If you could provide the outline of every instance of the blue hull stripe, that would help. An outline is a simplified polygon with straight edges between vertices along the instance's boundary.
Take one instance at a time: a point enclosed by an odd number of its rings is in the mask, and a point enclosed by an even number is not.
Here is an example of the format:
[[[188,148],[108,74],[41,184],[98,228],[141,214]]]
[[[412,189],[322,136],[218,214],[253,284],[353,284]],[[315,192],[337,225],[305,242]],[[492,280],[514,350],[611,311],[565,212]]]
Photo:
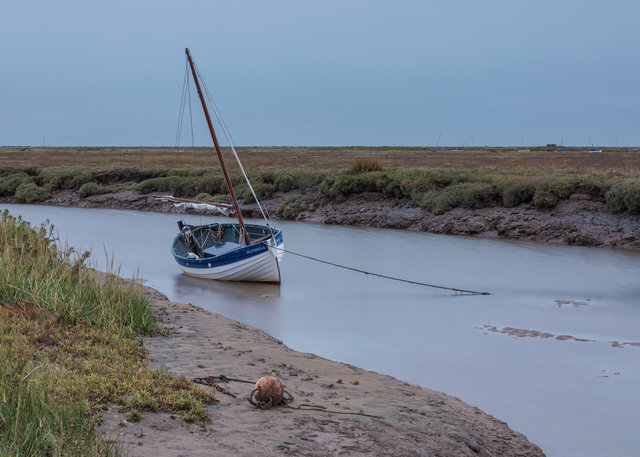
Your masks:
[[[177,255],[173,249],[172,252],[177,263],[183,266],[191,268],[201,268],[206,269],[231,264],[261,254],[269,249],[265,241],[255,244],[239,248],[224,254],[218,256],[198,259],[190,259]],[[275,236],[276,246],[281,245],[283,240],[282,233],[280,229]]]

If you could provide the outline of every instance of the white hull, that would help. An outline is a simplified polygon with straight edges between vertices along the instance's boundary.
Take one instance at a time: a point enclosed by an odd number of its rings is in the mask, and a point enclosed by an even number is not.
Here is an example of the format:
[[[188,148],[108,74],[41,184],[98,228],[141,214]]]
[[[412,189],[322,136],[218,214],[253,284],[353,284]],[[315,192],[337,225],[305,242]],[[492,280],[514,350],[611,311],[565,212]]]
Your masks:
[[[188,275],[199,278],[231,281],[240,281],[269,282],[280,283],[281,281],[277,255],[282,251],[270,249],[247,259],[242,260],[224,265],[207,268],[193,268],[182,265],[179,267]]]

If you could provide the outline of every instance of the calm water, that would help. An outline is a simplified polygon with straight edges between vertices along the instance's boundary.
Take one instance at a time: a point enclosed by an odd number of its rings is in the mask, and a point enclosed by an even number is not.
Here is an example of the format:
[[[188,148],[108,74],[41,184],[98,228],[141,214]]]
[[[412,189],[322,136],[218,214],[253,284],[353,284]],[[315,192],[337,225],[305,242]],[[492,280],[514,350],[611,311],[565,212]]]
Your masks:
[[[537,444],[551,457],[637,456],[640,448],[640,346],[613,347],[612,342],[640,342],[640,254],[634,252],[445,236],[394,230],[369,229],[283,222],[286,249],[331,261],[403,278],[461,288],[491,291],[492,296],[461,296],[364,275],[286,255],[282,265],[283,285],[237,284],[194,279],[181,274],[168,251],[176,230],[177,215],[113,210],[0,205],[36,224],[48,219],[71,245],[92,250],[94,265],[105,267],[105,252],[122,267],[122,276],[131,276],[138,271],[147,284],[163,292],[175,301],[189,302],[265,330],[293,348],[350,363],[451,394],[503,420]],[[187,222],[200,223],[211,219],[186,215]],[[545,338],[534,332],[553,335]]]

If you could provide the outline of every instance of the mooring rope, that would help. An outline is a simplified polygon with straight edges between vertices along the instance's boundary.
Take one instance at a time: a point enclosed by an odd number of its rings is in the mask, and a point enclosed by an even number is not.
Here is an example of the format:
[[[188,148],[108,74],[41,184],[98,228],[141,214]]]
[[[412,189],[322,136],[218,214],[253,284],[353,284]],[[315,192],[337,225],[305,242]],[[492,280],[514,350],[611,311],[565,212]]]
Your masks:
[[[432,284],[389,276],[339,264],[313,257],[298,253],[275,246],[270,246],[270,248],[276,249],[286,253],[294,255],[325,264],[352,271],[387,279],[406,283],[456,292],[460,294],[473,295],[491,295],[491,293],[456,288]]]
[[[259,391],[259,388],[254,388],[247,399],[250,403],[257,408],[262,409],[269,409],[280,405],[289,409],[304,411],[318,411],[332,414],[355,415],[378,419],[383,419],[383,417],[363,412],[362,410],[358,412],[352,411],[340,411],[327,409],[326,407],[319,405],[305,403],[297,406],[291,406],[294,400],[294,396],[289,392],[284,389],[284,395],[278,404],[273,404],[273,400],[271,396],[268,402],[263,402],[254,398],[255,393]],[[254,384],[253,381],[235,378],[230,378],[224,375],[210,376],[195,378],[190,379],[196,383],[213,387],[217,390],[234,398],[238,398],[236,395],[217,385],[217,381],[228,383],[231,382],[236,382],[250,384]]]

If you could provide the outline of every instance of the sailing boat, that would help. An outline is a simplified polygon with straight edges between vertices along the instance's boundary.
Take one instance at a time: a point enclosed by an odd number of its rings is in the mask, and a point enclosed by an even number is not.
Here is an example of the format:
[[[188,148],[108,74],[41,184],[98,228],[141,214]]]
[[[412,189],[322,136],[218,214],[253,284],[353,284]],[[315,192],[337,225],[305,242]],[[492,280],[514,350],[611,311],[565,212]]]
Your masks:
[[[279,265],[282,255],[283,240],[282,231],[271,226],[257,198],[258,205],[265,219],[266,225],[252,224],[245,224],[240,211],[238,203],[218,142],[193,60],[188,47],[185,51],[212,139],[233,205],[237,222],[222,223],[216,222],[203,225],[191,225],[178,220],[179,232],[173,241],[172,253],[180,268],[188,275],[201,278],[232,281],[250,281],[280,283],[281,279]],[[225,127],[212,102],[215,115],[228,141],[251,191],[256,196],[244,171]]]

